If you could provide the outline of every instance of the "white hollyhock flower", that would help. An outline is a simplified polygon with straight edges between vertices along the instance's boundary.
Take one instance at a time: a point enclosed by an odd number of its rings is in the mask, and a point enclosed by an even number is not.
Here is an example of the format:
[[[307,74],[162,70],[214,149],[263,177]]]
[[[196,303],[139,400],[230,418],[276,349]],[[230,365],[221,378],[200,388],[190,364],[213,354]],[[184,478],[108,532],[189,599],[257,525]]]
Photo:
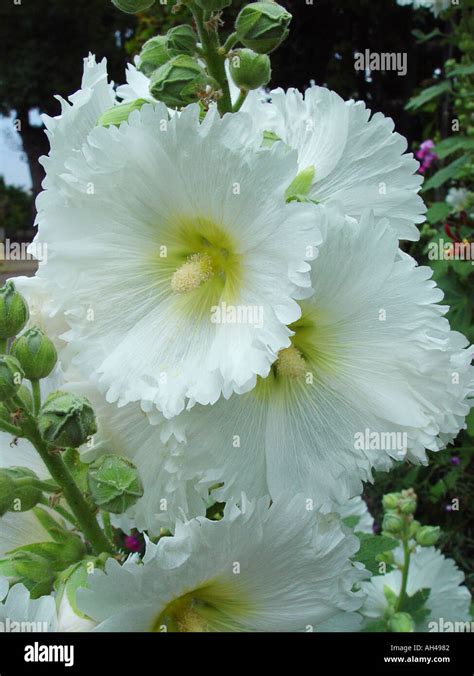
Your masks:
[[[62,174],[63,188],[47,190],[40,209],[38,242],[48,242],[48,262],[41,265],[39,275],[57,286],[53,296],[59,304],[69,300],[70,310],[66,317],[72,328],[68,338],[77,353],[76,364],[80,370],[97,378],[111,402],[147,401],[161,408],[168,418],[182,411],[186,398],[203,403],[215,402],[221,393],[242,392],[254,386],[257,375],[266,376],[277,351],[289,345],[290,332],[285,325],[297,319],[301,311],[295,299],[309,294],[309,260],[316,255],[320,238],[312,205],[285,202],[284,193],[297,171],[295,154],[280,143],[270,151],[260,149],[260,136],[253,134],[247,114],[237,114],[221,118],[212,110],[200,124],[198,106],[192,106],[170,120],[165,106],[146,104],[118,128],[94,128],[79,154],[67,160],[67,173]],[[222,306],[253,314],[242,323],[218,323],[212,313]],[[73,316],[78,308],[84,312],[80,319]],[[256,310],[259,321],[251,321]]]
[[[134,64],[127,64],[125,74],[126,80],[126,84],[117,87],[117,97],[121,99],[123,103],[127,103],[137,99],[154,100],[149,90],[150,80],[146,75],[138,70],[138,64],[139,58],[137,55],[134,59]]]
[[[452,6],[451,0],[397,0],[397,4],[402,5],[400,6],[413,5],[414,9],[426,8],[431,10],[434,15],[438,16],[440,12],[445,10]]]
[[[260,92],[251,92],[242,109],[251,113],[255,125],[262,131],[273,132],[291,147],[298,150],[299,171],[313,165],[315,173],[309,197],[323,204],[339,202],[348,216],[359,217],[367,207],[373,210],[377,217],[388,217],[399,238],[414,240],[419,239],[419,232],[414,224],[423,222],[426,209],[418,193],[423,179],[416,172],[419,165],[412,154],[404,154],[407,148],[407,140],[394,131],[394,122],[380,113],[371,114],[362,101],[345,101],[335,92],[322,87],[312,86],[302,94],[294,88],[285,92],[281,89],[270,92],[271,102],[263,100]]]
[[[31,599],[29,592],[23,584],[15,584],[9,589],[9,584],[7,578],[0,578],[0,631],[7,632],[47,632],[56,631],[56,615],[55,602],[53,596],[44,596],[37,599]]]
[[[133,556],[122,566],[110,559],[107,563],[105,573],[98,571],[88,578],[88,589],[77,590],[78,607],[98,623],[98,631],[321,631],[330,626],[331,630],[357,628],[357,621],[353,613],[363,603],[363,595],[352,591],[353,585],[365,575],[350,562],[350,557],[358,548],[357,538],[341,527],[336,514],[322,515],[307,510],[302,496],[276,502],[268,510],[268,499],[248,503],[243,495],[241,506],[227,504],[222,521],[211,521],[201,517],[178,525],[175,536],[162,538],[156,546],[148,541],[143,565]]]
[[[344,501],[362,491],[362,481],[371,481],[373,468],[389,469],[392,459],[426,463],[425,449],[440,450],[464,428],[474,387],[471,349],[462,335],[451,330],[444,316],[448,308],[436,305],[444,296],[431,279],[431,269],[417,266],[414,260],[399,250],[396,237],[388,222],[376,222],[367,215],[359,222],[322,207],[317,207],[328,219],[326,239],[312,268],[313,296],[301,302],[303,317],[289,327],[294,331],[291,347],[280,352],[269,376],[248,393],[217,402],[214,406],[197,406],[177,419],[187,440],[188,471],[213,467],[213,479],[224,483],[215,496],[224,500],[244,490],[250,496],[270,494],[273,499],[289,486],[311,498]]]
[[[424,607],[429,610],[429,615],[415,626],[415,631],[444,631],[440,627],[442,622],[465,622],[470,620],[470,609],[471,596],[468,589],[463,585],[464,575],[457,567],[452,559],[445,558],[441,552],[433,547],[417,547],[410,559],[407,587],[407,596],[412,596],[417,592],[423,589],[430,589],[430,593]],[[360,612],[370,621],[383,618],[388,608],[388,603],[384,590],[385,586],[398,596],[400,592],[402,575],[400,570],[394,570],[384,575],[374,576],[368,581],[362,581],[361,588],[368,595]],[[401,547],[394,552],[396,562],[401,564],[403,560],[403,552]]]

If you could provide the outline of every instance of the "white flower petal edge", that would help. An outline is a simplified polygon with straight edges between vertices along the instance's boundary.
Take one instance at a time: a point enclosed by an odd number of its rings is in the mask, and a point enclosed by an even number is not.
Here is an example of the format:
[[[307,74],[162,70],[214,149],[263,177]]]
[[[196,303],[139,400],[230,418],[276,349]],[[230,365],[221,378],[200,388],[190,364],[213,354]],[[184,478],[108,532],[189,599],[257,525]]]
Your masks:
[[[414,224],[423,222],[426,209],[418,193],[423,179],[416,172],[419,165],[411,153],[404,154],[407,148],[407,139],[394,131],[394,121],[380,113],[371,114],[362,101],[345,101],[335,92],[322,87],[312,86],[302,94],[297,89],[290,89],[285,93],[281,88],[270,92],[271,102],[263,100],[260,92],[251,92],[242,109],[251,114],[255,125],[262,131],[272,131],[291,147],[297,149],[299,169],[302,170],[311,165],[315,167],[315,176],[309,196],[323,204],[338,201],[348,216],[359,217],[367,207],[373,210],[377,218],[388,217],[399,238],[411,240],[419,240],[419,230]]]
[[[416,626],[416,631],[444,631],[440,627],[442,622],[465,622],[470,620],[470,609],[471,596],[467,587],[463,585],[464,575],[457,567],[454,561],[443,556],[441,552],[433,547],[418,547],[411,557],[407,587],[408,596],[412,596],[419,590],[429,588],[430,592],[426,605],[430,612],[428,617]],[[368,581],[362,581],[361,586],[362,590],[367,594],[367,598],[361,610],[362,614],[370,621],[382,618],[388,606],[384,593],[385,585],[398,595],[401,587],[401,570],[394,570],[384,575],[374,576]],[[403,559],[403,552],[401,547],[394,551],[396,563],[401,563]]]
[[[399,251],[397,239],[388,222],[377,222],[367,213],[358,223],[332,209],[320,207],[328,221],[325,239],[318,257],[312,264],[313,295],[302,302],[302,318],[289,327],[294,331],[291,341],[301,360],[281,373],[280,358],[267,378],[258,381],[257,387],[247,393],[217,402],[213,407],[196,406],[177,420],[188,443],[188,468],[198,472],[212,465],[214,478],[223,483],[216,496],[223,501],[244,491],[253,497],[269,494],[274,499],[290,485],[319,504],[329,501],[338,504],[362,492],[362,481],[372,481],[372,468],[389,470],[393,460],[409,459],[416,463],[427,463],[425,449],[436,451],[445,447],[464,427],[474,391],[472,349],[462,335],[451,330],[444,316],[448,308],[438,305],[443,295],[430,278],[432,273],[428,267],[417,267],[413,259]]]
[[[352,586],[366,575],[348,560],[358,548],[358,540],[341,525],[336,514],[323,515],[307,510],[302,495],[276,502],[268,509],[269,499],[249,503],[242,495],[240,507],[228,503],[223,520],[213,522],[201,517],[178,525],[175,536],[161,539],[156,546],[149,541],[142,565],[132,556],[122,567],[110,559],[104,573],[97,571],[89,578],[88,589],[78,591],[78,608],[98,622],[97,631],[317,631],[322,627],[339,627],[355,629],[358,625],[352,614],[363,604],[363,595],[352,591]]]
[[[3,631],[26,632],[30,631],[41,632],[54,632],[57,628],[57,621],[55,603],[53,596],[44,596],[37,599],[31,599],[28,589],[22,584],[14,584],[8,592],[8,580],[0,577],[0,622],[3,626]]]
[[[53,298],[61,307],[68,298],[71,305],[65,315],[72,328],[67,338],[76,354],[75,363],[87,376],[92,375],[108,393],[108,399],[123,404],[132,401],[152,402],[169,418],[183,410],[186,400],[212,404],[222,393],[243,392],[254,386],[257,375],[266,376],[278,350],[288,345],[290,332],[285,325],[297,319],[300,311],[295,299],[310,293],[309,264],[305,261],[315,257],[321,238],[311,204],[285,204],[284,191],[297,172],[296,154],[278,142],[271,151],[260,149],[260,136],[253,133],[247,114],[234,114],[221,119],[213,109],[200,124],[198,107],[193,105],[169,121],[165,106],[146,104],[118,128],[94,128],[79,154],[67,160],[66,188],[41,204],[37,241],[48,243],[48,262],[41,264],[39,274],[54,287]],[[264,324],[213,322],[212,311],[223,303],[237,307],[261,308]]]
[[[47,173],[43,183],[44,188],[55,188],[60,191],[63,184],[62,175],[65,171],[65,162],[72,155],[79,152],[89,133],[95,126],[101,114],[113,106],[115,101],[115,95],[113,84],[108,82],[107,73],[107,63],[105,57],[100,63],[96,62],[94,55],[90,54],[84,61],[84,65],[81,89],[69,97],[69,103],[60,96],[56,97],[61,105],[61,114],[54,117],[42,115],[51,148],[49,155],[39,158]],[[37,199],[38,211],[43,207],[44,203],[50,199],[54,192],[42,192]]]

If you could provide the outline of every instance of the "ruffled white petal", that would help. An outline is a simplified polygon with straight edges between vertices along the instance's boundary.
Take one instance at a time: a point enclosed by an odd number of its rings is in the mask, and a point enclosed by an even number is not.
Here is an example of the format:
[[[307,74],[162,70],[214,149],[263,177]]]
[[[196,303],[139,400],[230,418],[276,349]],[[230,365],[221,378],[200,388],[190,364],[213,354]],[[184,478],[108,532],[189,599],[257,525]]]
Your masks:
[[[213,605],[211,613],[200,604],[191,602],[191,609],[199,616],[202,611],[205,625],[209,631],[311,631],[344,630],[358,625],[353,615],[362,602],[364,597],[352,591],[353,584],[364,575],[348,561],[358,546],[356,539],[340,526],[335,514],[323,515],[307,510],[302,495],[273,504],[268,510],[268,501],[248,502],[243,496],[240,507],[228,504],[222,521],[214,522],[201,518],[179,525],[174,537],[161,539],[157,546],[149,542],[143,564],[139,565],[134,557],[121,567],[111,560],[107,566],[105,574],[98,571],[89,579],[88,589],[77,592],[80,609],[99,622],[98,631],[140,631],[161,630],[157,624],[162,613],[173,601],[206,588]]]
[[[299,169],[315,166],[315,177],[309,196],[321,203],[339,202],[348,216],[359,217],[365,209],[372,209],[377,217],[390,217],[391,224],[400,238],[414,240],[420,237],[415,224],[424,221],[425,205],[418,194],[423,178],[416,174],[418,163],[411,154],[406,154],[407,144],[406,139],[394,131],[394,122],[379,112],[372,115],[363,102],[343,101],[338,94],[325,88],[312,86],[303,95],[295,89],[289,89],[286,93],[280,89],[271,92],[271,102],[263,100],[260,92],[251,92],[243,109],[250,113],[256,126],[262,131],[272,131],[291,147],[297,149]]]

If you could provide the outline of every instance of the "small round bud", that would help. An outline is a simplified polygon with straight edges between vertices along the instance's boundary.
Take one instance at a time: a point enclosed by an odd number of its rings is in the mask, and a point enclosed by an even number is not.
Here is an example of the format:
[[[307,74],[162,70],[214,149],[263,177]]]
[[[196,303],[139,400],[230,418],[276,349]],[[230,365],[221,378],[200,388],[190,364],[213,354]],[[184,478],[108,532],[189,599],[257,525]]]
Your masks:
[[[129,14],[138,13],[144,11],[148,9],[154,4],[155,0],[112,0],[112,3],[120,10],[124,12]]]
[[[378,554],[375,558],[377,561],[392,565],[394,562],[394,556],[393,551],[389,550],[388,551]]]
[[[193,55],[196,50],[197,36],[192,27],[188,24],[184,24],[173,27],[169,30],[166,36],[166,46],[171,57],[178,56],[181,54]]]
[[[33,509],[40,501],[42,497],[42,491],[38,488],[30,484],[17,482],[17,480],[34,480],[39,481],[37,476],[31,469],[24,467],[11,467],[5,470],[13,482],[15,487],[14,502],[10,511],[19,512],[24,512]]]
[[[384,515],[382,524],[382,528],[384,532],[396,534],[400,533],[403,528],[404,522],[402,518],[395,513],[389,512]]]
[[[276,49],[287,36],[289,32],[288,27],[292,17],[290,13],[281,6],[274,2],[254,2],[243,7],[237,18],[235,26],[238,39],[242,44],[260,54],[267,54]]]
[[[12,398],[20,388],[24,375],[23,369],[17,359],[9,355],[2,355],[0,358],[0,401],[6,401]]]
[[[413,632],[415,628],[414,622],[411,616],[407,613],[403,612],[399,612],[394,614],[388,621],[388,629],[393,632],[402,633]]]
[[[244,48],[233,52],[229,62],[231,75],[234,82],[241,90],[253,90],[268,84],[271,76],[271,65],[270,58],[265,54],[259,54],[249,49]]]
[[[205,89],[207,80],[204,72],[200,65],[191,57],[186,55],[181,55],[173,58],[154,72],[151,77],[150,84],[150,91],[153,97],[161,101],[170,107],[181,107],[187,105],[196,101],[198,97],[198,92]]]
[[[97,429],[94,412],[89,401],[84,397],[65,392],[58,391],[52,393],[46,400],[41,408],[38,419],[39,430],[42,437],[47,443],[63,448],[71,447],[77,448],[87,441],[90,436],[96,433]]]
[[[139,63],[138,70],[140,71],[149,77],[152,73],[155,70],[171,59],[171,56],[166,46],[167,40],[166,36],[162,36],[160,35],[149,39],[143,46],[139,56]]]
[[[431,546],[435,545],[438,541],[440,534],[440,527],[425,526],[421,526],[417,531],[415,537],[416,542],[422,546]]]
[[[107,127],[112,125],[116,126],[120,126],[121,123],[127,121],[131,113],[135,110],[139,110],[148,101],[145,99],[136,99],[136,100],[116,105],[106,111],[98,118],[97,125]]]
[[[417,506],[417,502],[415,498],[409,497],[403,497],[400,499],[399,506],[400,512],[405,515],[411,515],[415,513]]]
[[[119,514],[124,512],[135,503],[143,494],[143,489],[137,469],[128,459],[111,454],[107,454],[102,456],[90,465],[88,473],[88,485],[93,500],[99,507],[108,512]]]
[[[196,0],[196,4],[200,6],[204,10],[210,12],[215,12],[219,11],[232,4],[232,0]]]
[[[15,497],[15,485],[13,480],[5,470],[1,470],[0,473],[0,517],[9,511]]]
[[[0,339],[3,340],[14,336],[22,330],[29,318],[29,311],[27,303],[21,294],[17,292],[12,281],[7,281],[5,285],[0,288]]]
[[[11,353],[18,361],[23,369],[26,378],[30,380],[38,380],[46,377],[51,373],[55,366],[57,361],[57,353],[53,343],[39,327],[33,327],[26,331],[14,341],[11,347]]]
[[[387,510],[393,510],[397,508],[400,497],[400,493],[389,493],[384,495],[382,499],[383,508]]]

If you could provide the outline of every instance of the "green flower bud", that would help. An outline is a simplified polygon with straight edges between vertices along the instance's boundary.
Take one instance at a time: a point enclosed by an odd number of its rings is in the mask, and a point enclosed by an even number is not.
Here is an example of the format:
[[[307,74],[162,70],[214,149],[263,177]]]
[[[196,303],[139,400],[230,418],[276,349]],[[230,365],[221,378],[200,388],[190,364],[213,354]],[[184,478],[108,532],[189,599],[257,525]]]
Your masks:
[[[422,546],[431,546],[436,544],[439,538],[440,534],[440,527],[436,526],[435,527],[429,526],[422,526],[416,531],[415,539],[418,544]]]
[[[390,550],[376,555],[375,559],[380,562],[382,562],[390,565],[394,563],[394,556],[393,551]]]
[[[188,23],[171,28],[166,35],[166,46],[171,57],[178,56],[181,54],[193,55],[196,50],[197,36],[192,27]]]
[[[149,77],[152,73],[152,72],[165,63],[170,60],[171,56],[166,46],[167,40],[166,36],[162,36],[161,35],[149,39],[143,46],[139,56],[139,63],[138,70],[140,71]]]
[[[52,393],[46,400],[41,408],[38,420],[39,431],[42,437],[47,443],[63,448],[69,447],[77,448],[87,441],[90,436],[96,433],[97,429],[94,412],[89,401],[84,397],[65,392],[58,391]]]
[[[198,4],[203,10],[211,12],[216,12],[225,8],[232,4],[232,0],[196,0],[196,4]]]
[[[161,101],[170,107],[181,107],[187,105],[196,101],[198,92],[205,89],[206,83],[206,76],[202,68],[192,57],[185,55],[181,55],[173,58],[154,72],[151,77],[150,84],[150,91],[153,97]]]
[[[26,331],[13,342],[10,352],[19,362],[24,371],[25,377],[31,380],[38,380],[46,377],[51,373],[55,366],[57,361],[57,353],[53,343],[39,327],[33,327]]]
[[[148,101],[145,99],[136,99],[136,100],[129,102],[116,105],[106,111],[98,118],[97,125],[107,127],[113,125],[118,126],[123,122],[128,120],[130,114],[135,110],[139,110]]]
[[[3,470],[4,471],[0,471],[0,517],[9,511],[15,497],[15,486],[14,482],[7,472]]]
[[[24,483],[18,480],[24,480],[39,481],[37,475],[31,470],[25,467],[11,467],[5,470],[13,482],[15,487],[15,491],[14,500],[10,511],[19,512],[24,512],[33,509],[40,501],[42,497],[42,491],[27,481]]]
[[[111,454],[106,454],[91,464],[89,469],[88,478],[89,489],[94,502],[105,511],[118,514],[123,513],[137,501],[143,494],[143,489],[137,469],[128,459]]]
[[[12,281],[7,281],[5,285],[0,288],[0,339],[3,340],[14,336],[22,330],[29,318],[29,310],[26,301],[21,294],[17,292]]]
[[[17,359],[8,355],[2,355],[0,358],[0,401],[6,401],[12,398],[20,388],[24,375],[23,369]]]
[[[403,527],[404,523],[403,519],[395,513],[388,512],[383,516],[382,528],[384,532],[396,534],[400,533]]]
[[[388,621],[388,629],[393,632],[402,633],[413,632],[415,628],[414,622],[411,616],[407,613],[403,612],[399,612],[394,614]]]
[[[271,65],[270,58],[265,54],[259,54],[249,49],[241,49],[233,52],[229,62],[231,76],[235,84],[242,90],[252,90],[265,85],[269,82],[271,75]]]
[[[150,8],[154,4],[155,0],[112,0],[112,3],[120,10],[126,13],[132,14],[144,11]]]
[[[382,500],[383,508],[387,510],[393,510],[397,508],[400,497],[400,493],[394,493],[389,493],[383,496]]]
[[[275,2],[254,2],[243,7],[237,18],[235,26],[238,39],[242,44],[260,54],[269,53],[276,49],[287,36],[289,32],[288,27],[292,17],[290,13]]]
[[[384,590],[384,595],[389,605],[392,609],[395,608],[396,605],[398,601],[398,596],[391,588],[386,585],[384,585],[383,592]]]
[[[417,500],[411,497],[407,497],[405,498],[401,498],[399,504],[399,508],[402,514],[409,515],[415,513],[417,506]]]

